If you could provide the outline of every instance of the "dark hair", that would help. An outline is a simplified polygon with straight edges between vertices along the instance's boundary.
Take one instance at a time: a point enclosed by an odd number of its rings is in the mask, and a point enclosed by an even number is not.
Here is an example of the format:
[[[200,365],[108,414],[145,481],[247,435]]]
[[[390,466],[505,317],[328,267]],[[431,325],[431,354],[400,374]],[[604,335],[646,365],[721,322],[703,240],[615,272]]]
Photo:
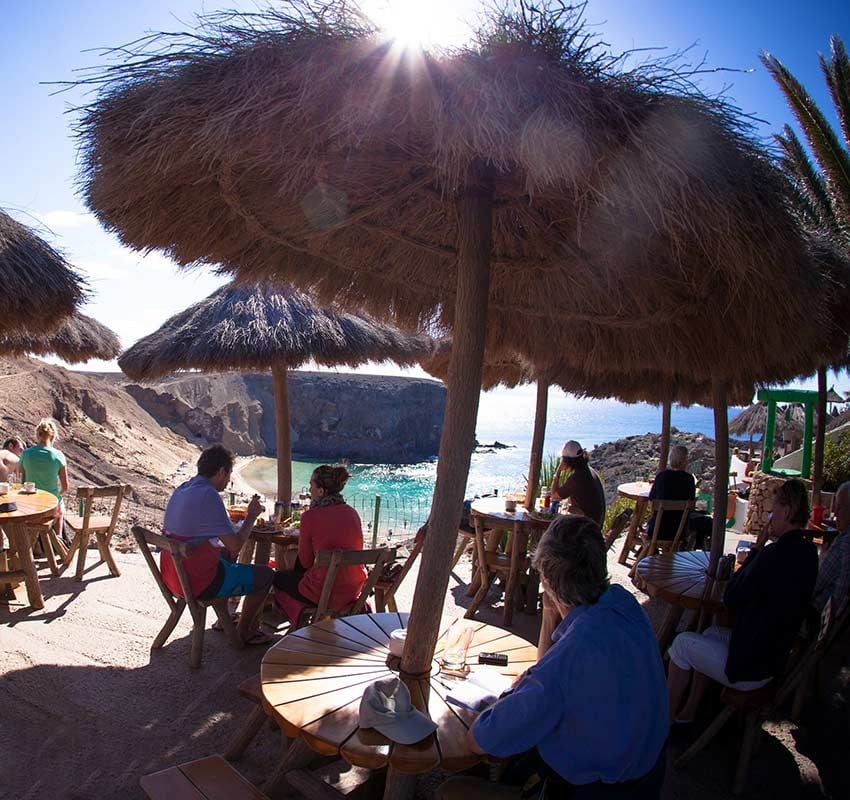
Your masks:
[[[589,466],[587,457],[582,450],[582,455],[575,457],[561,457],[564,463],[573,470]]]
[[[13,436],[6,439],[3,444],[1,449],[9,449],[9,447],[15,445],[24,448],[25,444],[22,439],[16,436]]]
[[[538,544],[533,560],[533,565],[545,578],[550,588],[565,605],[572,606],[595,604],[609,586],[605,543],[598,525],[587,517],[565,515],[552,522]]]
[[[799,526],[805,526],[808,521],[810,514],[808,498],[808,490],[805,484],[800,480],[795,478],[787,480],[776,489],[774,502],[778,502],[792,510],[788,521]]]
[[[324,489],[325,492],[335,494],[341,492],[350,476],[345,467],[339,466],[321,465],[314,470],[311,477],[315,482],[318,487]]]
[[[198,460],[197,465],[197,470],[199,475],[209,478],[213,477],[221,468],[225,468],[228,472],[232,470],[234,460],[232,455],[226,448],[219,444],[208,447],[204,450]]]

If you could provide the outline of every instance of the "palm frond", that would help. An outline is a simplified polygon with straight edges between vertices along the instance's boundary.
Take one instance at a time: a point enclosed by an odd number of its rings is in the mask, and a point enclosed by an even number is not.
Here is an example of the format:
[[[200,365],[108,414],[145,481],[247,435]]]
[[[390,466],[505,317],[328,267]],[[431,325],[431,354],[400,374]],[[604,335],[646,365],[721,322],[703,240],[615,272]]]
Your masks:
[[[785,125],[781,134],[776,134],[774,138],[781,150],[780,163],[791,184],[798,209],[807,226],[836,237],[841,237],[841,229],[837,222],[833,205],[822,175],[811,161],[801,141],[790,127]]]
[[[850,149],[850,59],[843,41],[840,37],[833,35],[830,40],[831,59],[827,60],[823,55],[819,56],[821,67],[835,107],[846,145]]]
[[[840,225],[850,227],[850,155],[842,146],[837,135],[822,112],[802,85],[778,59],[769,53],[761,53],[761,60],[779,87],[802,129],[825,176],[833,201],[833,207]]]

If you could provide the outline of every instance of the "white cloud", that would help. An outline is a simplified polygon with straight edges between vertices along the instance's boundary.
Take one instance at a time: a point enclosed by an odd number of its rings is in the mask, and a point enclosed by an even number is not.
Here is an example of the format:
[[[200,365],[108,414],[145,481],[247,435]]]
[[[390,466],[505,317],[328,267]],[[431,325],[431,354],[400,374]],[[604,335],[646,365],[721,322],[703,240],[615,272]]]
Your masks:
[[[57,230],[82,227],[97,224],[97,220],[92,214],[66,210],[52,210],[39,215],[40,220],[50,229]]]

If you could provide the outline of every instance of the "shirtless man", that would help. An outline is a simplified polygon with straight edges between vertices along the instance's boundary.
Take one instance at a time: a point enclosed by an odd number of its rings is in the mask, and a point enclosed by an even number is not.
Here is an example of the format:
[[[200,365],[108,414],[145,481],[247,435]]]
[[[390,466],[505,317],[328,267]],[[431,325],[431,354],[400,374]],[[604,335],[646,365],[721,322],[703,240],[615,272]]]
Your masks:
[[[0,482],[5,482],[9,480],[11,475],[17,475],[19,468],[19,458],[25,447],[24,443],[18,436],[11,436],[5,440],[0,451]]]

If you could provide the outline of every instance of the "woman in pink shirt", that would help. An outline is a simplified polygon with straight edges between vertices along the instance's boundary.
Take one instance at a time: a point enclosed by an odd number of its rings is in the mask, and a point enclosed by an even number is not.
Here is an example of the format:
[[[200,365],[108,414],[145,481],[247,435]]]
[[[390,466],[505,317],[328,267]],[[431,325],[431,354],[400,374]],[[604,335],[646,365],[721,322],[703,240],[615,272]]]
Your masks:
[[[310,481],[311,506],[301,517],[298,558],[293,570],[277,572],[274,581],[276,603],[295,626],[303,607],[317,605],[328,569],[314,566],[315,555],[322,550],[363,550],[363,542],[361,520],[355,509],[345,503],[341,493],[350,475],[344,467],[323,465],[315,468]],[[336,611],[343,610],[357,599],[368,575],[363,565],[350,565],[339,568],[329,602],[329,609]]]

